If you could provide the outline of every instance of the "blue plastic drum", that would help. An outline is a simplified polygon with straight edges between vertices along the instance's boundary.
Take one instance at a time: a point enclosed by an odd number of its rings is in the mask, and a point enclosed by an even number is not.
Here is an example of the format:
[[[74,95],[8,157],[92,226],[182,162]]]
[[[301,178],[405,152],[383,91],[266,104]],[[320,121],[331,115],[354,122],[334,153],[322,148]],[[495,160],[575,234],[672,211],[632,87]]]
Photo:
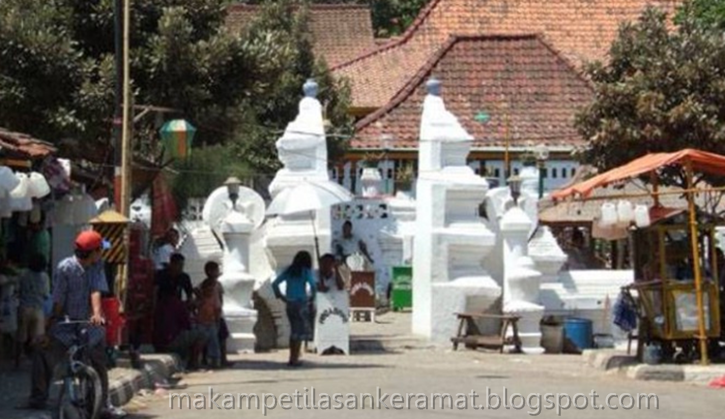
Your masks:
[[[593,347],[593,324],[591,320],[578,318],[567,318],[564,323],[565,338],[572,343],[580,352],[585,349],[589,349]]]

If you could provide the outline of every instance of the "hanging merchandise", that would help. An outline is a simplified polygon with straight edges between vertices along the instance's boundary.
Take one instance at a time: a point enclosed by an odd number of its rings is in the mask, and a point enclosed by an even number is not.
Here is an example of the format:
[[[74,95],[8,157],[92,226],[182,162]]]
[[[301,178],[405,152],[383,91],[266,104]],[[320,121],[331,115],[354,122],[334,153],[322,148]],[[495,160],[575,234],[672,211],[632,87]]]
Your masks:
[[[617,223],[618,219],[616,208],[614,204],[610,202],[607,202],[602,205],[601,212],[600,226],[605,227],[612,225]]]
[[[20,211],[20,212],[32,210],[32,198],[29,193],[29,177],[23,173],[15,173],[19,181],[19,185],[10,192],[11,204],[12,211]]]
[[[637,205],[634,210],[635,223],[638,228],[644,228],[650,226],[649,208],[645,205]]]
[[[39,202],[34,202],[33,204],[33,208],[30,213],[29,216],[29,222],[32,224],[39,224],[42,219],[42,211],[41,206]]]
[[[9,192],[15,189],[20,184],[20,180],[15,175],[9,167],[4,166],[0,166],[0,190],[3,190]]]
[[[618,223],[625,225],[629,225],[634,219],[634,213],[633,208],[631,202],[624,200],[620,200],[617,206]]]
[[[29,177],[29,192],[31,197],[39,199],[44,197],[48,195],[51,191],[50,187],[48,183],[43,175],[37,172],[32,172]]]
[[[58,192],[65,193],[70,191],[72,185],[70,178],[70,161],[53,157],[49,157],[44,162],[42,166],[41,171],[51,189]]]

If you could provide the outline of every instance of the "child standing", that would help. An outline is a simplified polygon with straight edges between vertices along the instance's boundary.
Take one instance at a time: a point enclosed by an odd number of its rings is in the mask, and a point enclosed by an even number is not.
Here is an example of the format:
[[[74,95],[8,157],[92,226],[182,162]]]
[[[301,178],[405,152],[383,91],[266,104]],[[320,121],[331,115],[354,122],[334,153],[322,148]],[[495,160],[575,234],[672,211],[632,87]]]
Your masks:
[[[220,274],[219,266],[216,262],[210,261],[205,266],[205,273],[207,277],[199,287],[200,298],[197,319],[198,326],[204,333],[208,339],[206,352],[211,368],[219,368],[221,365],[221,351],[219,335],[219,327],[221,319],[222,305],[221,297],[222,293],[221,285],[218,281]]]

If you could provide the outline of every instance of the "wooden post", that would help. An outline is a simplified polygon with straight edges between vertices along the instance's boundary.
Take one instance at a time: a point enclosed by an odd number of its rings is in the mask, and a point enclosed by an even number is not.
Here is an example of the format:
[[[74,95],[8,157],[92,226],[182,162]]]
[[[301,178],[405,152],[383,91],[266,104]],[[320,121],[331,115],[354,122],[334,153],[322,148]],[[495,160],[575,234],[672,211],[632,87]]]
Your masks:
[[[654,207],[658,207],[660,206],[659,197],[659,187],[657,174],[655,170],[654,170],[650,172],[650,180],[653,186]]]
[[[693,185],[693,179],[692,162],[688,159],[686,163],[686,173],[688,193],[687,193],[689,217],[689,223],[691,239],[692,253],[692,261],[695,279],[696,296],[698,313],[698,323],[700,348],[701,354],[701,364],[706,366],[709,362],[707,348],[707,335],[705,327],[701,270],[699,259],[699,248],[697,236],[698,231],[697,226],[694,191],[692,191]]]
[[[129,55],[130,43],[130,18],[131,0],[125,0],[124,4],[123,35],[123,108],[121,162],[121,178],[120,205],[119,212],[129,219],[131,193],[131,161],[133,149],[132,144],[132,101],[130,89],[130,59]],[[117,296],[122,302],[121,307],[125,306],[126,283],[129,271],[128,266],[129,252],[125,251],[126,262],[120,265],[118,270],[115,290]],[[123,246],[127,251],[130,246],[130,231],[128,225],[124,231]]]

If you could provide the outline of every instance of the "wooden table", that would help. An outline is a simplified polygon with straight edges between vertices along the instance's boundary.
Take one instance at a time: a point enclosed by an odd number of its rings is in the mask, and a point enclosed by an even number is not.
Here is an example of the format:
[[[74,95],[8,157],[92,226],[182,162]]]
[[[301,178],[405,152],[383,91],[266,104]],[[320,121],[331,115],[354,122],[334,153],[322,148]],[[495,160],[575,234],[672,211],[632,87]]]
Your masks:
[[[502,315],[468,312],[470,313],[456,313],[459,323],[457,336],[451,338],[454,350],[458,350],[458,346],[461,342],[467,347],[473,349],[481,348],[496,349],[503,353],[504,346],[511,345],[515,347],[515,352],[521,353],[521,343],[518,331],[517,323],[520,317],[512,315]],[[500,333],[496,335],[483,335],[480,331],[475,321],[477,319],[484,319],[501,320],[501,326]],[[513,335],[509,337],[506,336],[509,327],[512,327]]]

